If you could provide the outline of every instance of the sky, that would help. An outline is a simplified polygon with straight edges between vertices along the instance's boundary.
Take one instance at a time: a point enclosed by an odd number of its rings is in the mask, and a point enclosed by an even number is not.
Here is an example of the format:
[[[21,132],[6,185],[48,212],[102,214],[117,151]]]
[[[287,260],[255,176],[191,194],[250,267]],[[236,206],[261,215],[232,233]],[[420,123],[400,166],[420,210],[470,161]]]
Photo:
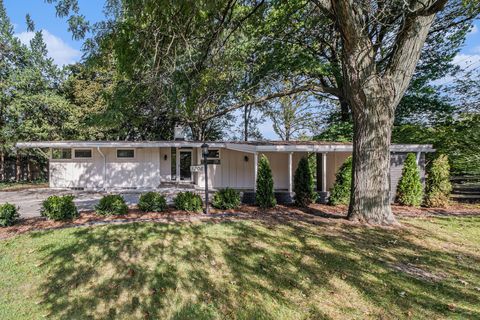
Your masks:
[[[35,23],[36,30],[42,30],[50,57],[59,65],[63,65],[80,61],[82,57],[81,49],[83,41],[77,41],[73,39],[71,34],[68,30],[68,25],[65,19],[57,18],[54,4],[49,4],[42,0],[4,0],[4,4],[8,15],[14,27],[15,34],[22,42],[27,43],[33,36],[33,32],[27,32],[25,17],[28,12]],[[477,20],[473,29],[468,35],[464,46],[459,54],[455,57],[454,62],[468,70],[476,69],[480,68],[480,21]],[[86,16],[87,20],[94,23],[102,20],[104,16],[103,11],[103,7],[104,1],[98,0],[78,0],[81,13]],[[278,139],[273,130],[271,121],[266,121],[260,125],[260,130],[266,139]],[[439,83],[447,83],[453,79],[444,79]]]

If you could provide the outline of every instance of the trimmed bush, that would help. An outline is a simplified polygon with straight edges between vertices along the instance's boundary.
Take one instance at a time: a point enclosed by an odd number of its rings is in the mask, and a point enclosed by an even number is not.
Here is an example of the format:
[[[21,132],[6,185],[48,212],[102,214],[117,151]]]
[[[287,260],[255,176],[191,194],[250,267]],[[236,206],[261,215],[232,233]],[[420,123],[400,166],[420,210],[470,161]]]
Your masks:
[[[200,195],[188,191],[186,192],[182,192],[178,193],[174,199],[174,204],[177,209],[192,212],[201,212],[202,210],[202,205],[203,203],[201,198]]]
[[[308,159],[304,157],[301,159],[295,172],[294,179],[295,205],[302,207],[306,207],[310,204],[316,201],[317,194],[314,190],[314,183],[310,165]]]
[[[78,211],[73,201],[75,196],[71,195],[58,196],[54,195],[49,197],[43,202],[41,211],[41,215],[46,217],[51,220],[57,221],[66,220],[70,220],[78,216]]]
[[[101,215],[122,215],[128,213],[128,207],[124,199],[121,195],[111,194],[113,195],[107,195],[101,198],[99,202],[95,207],[96,212]]]
[[[0,226],[2,227],[13,226],[19,217],[18,208],[14,205],[9,203],[5,203],[5,204],[0,205]]]
[[[449,197],[452,190],[452,186],[450,182],[450,167],[447,155],[440,155],[432,161],[427,171],[428,173],[426,181],[425,200],[425,205],[431,207],[445,207],[449,202]]]
[[[350,155],[345,161],[336,173],[336,177],[334,185],[330,192],[330,195],[328,201],[329,205],[339,205],[341,204],[348,205],[350,201],[351,188],[352,178],[352,158]]]
[[[241,203],[240,194],[239,192],[233,189],[229,188],[225,188],[225,189],[219,191],[214,194],[212,201],[212,205],[216,208],[225,210],[237,208],[240,204]]]
[[[138,207],[141,211],[148,212],[160,212],[164,211],[167,207],[167,205],[165,197],[161,194],[157,192],[148,192],[146,193],[141,195],[139,199],[138,206]]]
[[[258,165],[258,174],[256,184],[257,185],[256,192],[256,204],[263,208],[275,207],[276,201],[274,193],[274,185],[273,178],[269,162],[266,156],[262,155],[259,160]]]
[[[404,163],[402,171],[402,175],[397,187],[397,202],[402,205],[411,206],[418,206],[422,203],[423,195],[423,187],[421,182],[419,169],[416,161],[416,157],[414,153],[408,153]]]

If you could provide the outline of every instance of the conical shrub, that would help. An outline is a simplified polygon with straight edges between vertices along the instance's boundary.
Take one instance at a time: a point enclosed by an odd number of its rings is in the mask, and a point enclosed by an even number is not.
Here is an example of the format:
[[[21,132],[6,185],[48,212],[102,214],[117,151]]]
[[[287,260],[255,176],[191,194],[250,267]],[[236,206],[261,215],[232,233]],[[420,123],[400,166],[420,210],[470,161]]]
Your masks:
[[[310,165],[308,159],[304,157],[301,159],[295,172],[294,179],[295,204],[301,207],[305,207],[307,206],[316,200],[317,196],[313,186],[313,179]]]
[[[408,153],[403,166],[402,175],[397,187],[397,202],[402,205],[411,206],[418,206],[422,203],[423,193],[423,187],[421,182],[419,169],[416,161],[416,157],[414,153]]]
[[[352,158],[350,155],[341,166],[336,174],[336,179],[333,187],[330,192],[328,203],[331,205],[338,205],[343,204],[348,205],[350,201],[351,186],[352,180]]]
[[[448,206],[450,194],[452,190],[452,186],[450,182],[450,167],[447,155],[443,155],[441,154],[431,162],[427,171],[426,187],[425,196],[425,205],[429,207],[445,207],[447,204]]]
[[[257,184],[256,195],[256,204],[261,207],[264,208],[274,207],[276,205],[276,201],[274,193],[274,185],[273,178],[269,162],[266,156],[262,155],[259,160],[258,165],[257,179],[256,184]]]

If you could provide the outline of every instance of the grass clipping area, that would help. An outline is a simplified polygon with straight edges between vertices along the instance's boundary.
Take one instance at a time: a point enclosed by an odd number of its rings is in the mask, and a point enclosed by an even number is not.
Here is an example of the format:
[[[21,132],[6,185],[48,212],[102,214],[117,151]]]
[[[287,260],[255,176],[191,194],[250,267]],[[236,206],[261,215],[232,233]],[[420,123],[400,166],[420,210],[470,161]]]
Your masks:
[[[28,233],[0,242],[0,319],[32,319],[47,318],[80,319],[335,319],[480,318],[480,217],[425,218],[402,218],[403,228],[392,229],[363,227],[337,221],[319,222],[260,217],[252,220],[161,224],[147,223],[76,228]]]

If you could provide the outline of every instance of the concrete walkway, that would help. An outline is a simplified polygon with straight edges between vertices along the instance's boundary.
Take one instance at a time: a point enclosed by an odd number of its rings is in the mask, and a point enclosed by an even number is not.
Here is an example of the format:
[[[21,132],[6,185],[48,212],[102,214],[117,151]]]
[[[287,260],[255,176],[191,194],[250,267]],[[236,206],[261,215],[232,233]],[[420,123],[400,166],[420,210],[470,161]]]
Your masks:
[[[44,188],[37,189],[31,189],[16,191],[0,192],[0,203],[4,203],[7,202],[18,206],[20,215],[23,218],[35,217],[40,216],[40,211],[43,201],[51,195],[66,195],[70,194],[76,196],[74,201],[79,211],[83,211],[92,210],[98,202],[100,198],[107,194],[121,194],[129,206],[137,204],[140,195],[146,191],[133,190],[129,191],[122,190],[122,191],[95,192],[81,191],[75,191],[67,189],[63,190]],[[171,203],[174,196],[181,191],[186,191],[173,188],[156,189],[156,191],[166,195],[167,203]]]

